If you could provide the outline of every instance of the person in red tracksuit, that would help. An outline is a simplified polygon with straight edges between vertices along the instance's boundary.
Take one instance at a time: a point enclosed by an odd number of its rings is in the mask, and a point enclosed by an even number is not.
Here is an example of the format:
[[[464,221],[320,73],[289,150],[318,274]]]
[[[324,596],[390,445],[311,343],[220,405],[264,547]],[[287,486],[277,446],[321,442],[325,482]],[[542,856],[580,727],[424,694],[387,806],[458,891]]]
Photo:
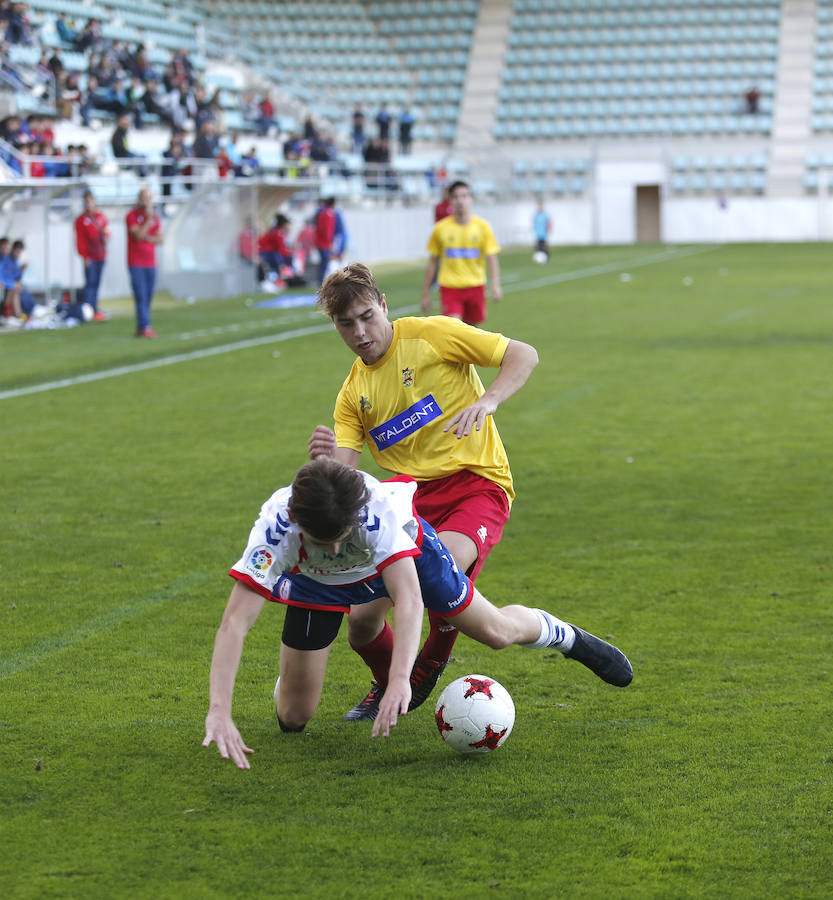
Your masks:
[[[87,190],[84,194],[84,212],[77,217],[74,224],[77,250],[84,263],[85,282],[82,293],[82,302],[91,305],[94,311],[93,318],[98,321],[105,320],[108,316],[98,309],[98,297],[101,278],[107,254],[107,242],[110,236],[107,217],[97,206],[95,198],[91,191]]]
[[[330,197],[324,200],[315,218],[315,243],[319,256],[319,262],[318,283],[322,285],[327,273],[327,269],[332,253],[336,227],[335,198]]]

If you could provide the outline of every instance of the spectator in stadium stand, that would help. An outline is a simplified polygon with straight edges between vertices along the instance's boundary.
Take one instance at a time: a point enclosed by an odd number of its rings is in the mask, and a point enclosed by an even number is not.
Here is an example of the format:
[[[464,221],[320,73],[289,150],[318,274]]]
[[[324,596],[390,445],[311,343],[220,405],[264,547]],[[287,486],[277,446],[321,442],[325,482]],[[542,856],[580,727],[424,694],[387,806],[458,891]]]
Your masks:
[[[750,114],[757,114],[759,110],[760,100],[760,94],[758,88],[754,85],[745,92],[746,111]]]
[[[257,175],[260,170],[260,162],[257,153],[257,147],[253,146],[241,157],[241,175],[248,177]]]
[[[106,97],[107,108],[118,116],[127,113],[132,113],[130,97],[129,96],[123,80],[120,78],[116,78],[107,90]]]
[[[212,159],[216,158],[219,152],[219,139],[217,123],[212,120],[204,120],[200,127],[198,135],[195,141],[194,146],[193,154],[196,158],[203,159]]]
[[[199,131],[204,121],[216,121],[217,117],[216,113],[219,107],[219,88],[210,97],[204,87],[198,85],[194,88],[193,95],[196,111],[194,116],[196,129]]]
[[[173,118],[160,97],[156,80],[151,78],[145,83],[140,82],[141,92],[136,102],[136,109],[133,120],[138,124],[144,114],[157,117],[171,128],[176,127]]]
[[[26,46],[30,46],[34,43],[30,24],[27,12],[27,4],[22,2],[12,3],[11,11],[6,32],[6,40],[11,44],[18,44]]]
[[[154,210],[151,192],[148,187],[140,189],[136,206],[128,212],[126,217],[127,237],[127,260],[136,312],[137,337],[151,339],[158,336],[151,326],[151,306],[156,282],[156,246],[163,242],[161,222]]]
[[[77,250],[83,261],[85,281],[82,293],[82,302],[90,305],[94,311],[93,318],[97,321],[107,320],[107,315],[98,309],[98,297],[101,279],[107,255],[107,245],[110,235],[107,217],[98,207],[92,191],[88,190],[83,194],[84,210],[75,220],[74,224]]]
[[[163,179],[168,179],[176,177],[182,174],[185,168],[181,161],[187,156],[181,137],[175,134],[171,136],[169,144],[163,155],[164,163],[161,168],[161,175]],[[167,197],[171,195],[171,182],[165,181],[162,186],[162,192],[163,196]]]
[[[138,44],[134,53],[128,55],[126,60],[119,63],[130,73],[132,77],[137,78],[144,82],[155,74],[147,58],[147,52],[144,44]]]
[[[409,155],[411,151],[412,139],[412,131],[415,120],[409,109],[405,108],[400,114],[399,119],[399,143],[400,153],[404,155]]]
[[[365,119],[364,114],[360,106],[356,104],[352,116],[351,147],[353,153],[361,154],[364,148],[365,136],[364,128],[365,126]]]
[[[78,32],[69,18],[66,11],[60,11],[56,23],[56,30],[61,41],[65,44],[74,47],[76,41],[78,37]]]
[[[468,324],[477,325],[486,319],[485,285],[487,264],[489,269],[492,296],[496,301],[502,298],[498,257],[499,247],[489,223],[471,214],[472,198],[468,183],[457,180],[448,187],[453,213],[435,224],[428,243],[429,260],[426,267],[421,302],[423,312],[428,316],[431,311],[430,287],[435,276],[439,282],[441,311],[443,315],[461,319]]]
[[[95,78],[100,88],[109,88],[117,78],[117,72],[110,59],[103,54],[98,56],[95,63],[91,64],[89,72],[89,76]]]
[[[448,186],[444,186],[442,192],[441,200],[437,203],[434,209],[434,219],[435,223],[440,221],[442,219],[453,214],[453,209],[449,199]]]
[[[130,123],[130,117],[125,113],[121,113],[117,121],[117,126],[111,138],[111,146],[114,157],[118,159],[143,159],[141,155],[130,152],[127,142],[127,136]],[[148,173],[144,166],[132,167],[142,178]]]
[[[82,93],[79,108],[79,112],[83,123],[85,127],[89,127],[91,112],[94,109],[107,111],[106,89],[102,89],[99,85],[96,77],[92,75],[88,77],[86,92]]]
[[[81,33],[78,37],[75,44],[75,50],[82,53],[88,50],[94,50],[102,39],[101,28],[99,20],[95,18],[90,18],[84,26]]]
[[[307,115],[304,121],[303,138],[311,142],[317,137],[317,129],[311,116]]]
[[[382,102],[376,116],[376,121],[378,129],[378,137],[380,141],[388,141],[390,137],[390,128],[391,116],[387,109],[387,104]]]
[[[320,134],[311,143],[309,151],[309,158],[314,161],[319,162],[327,162],[334,161],[337,157],[337,150],[331,136],[327,134]]]
[[[235,176],[239,176],[243,174],[242,167],[242,156],[241,152],[237,146],[238,136],[235,132],[220,138],[220,147],[218,155],[218,164],[220,168],[220,176],[225,177],[228,172],[232,172]]]
[[[335,234],[336,221],[335,208],[335,197],[330,197],[323,200],[315,218],[315,246],[318,251],[319,259],[318,284],[322,285],[327,273],[328,265],[333,252],[333,245]]]
[[[258,133],[262,136],[266,135],[274,124],[274,106],[271,100],[269,93],[267,92],[258,104],[259,117],[257,121]]]
[[[59,111],[62,119],[72,119],[74,111],[80,105],[82,98],[82,93],[80,87],[80,77],[78,73],[74,72],[70,72],[67,76],[66,80],[60,95],[59,104]]]

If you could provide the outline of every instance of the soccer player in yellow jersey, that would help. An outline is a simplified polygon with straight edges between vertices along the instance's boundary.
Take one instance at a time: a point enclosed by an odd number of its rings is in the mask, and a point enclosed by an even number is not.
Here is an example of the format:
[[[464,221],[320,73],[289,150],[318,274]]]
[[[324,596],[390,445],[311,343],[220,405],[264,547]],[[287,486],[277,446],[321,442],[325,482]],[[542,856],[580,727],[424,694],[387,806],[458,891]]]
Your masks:
[[[335,430],[318,425],[309,440],[309,457],[330,456],[356,468],[365,442],[378,465],[391,472],[412,476],[419,483],[414,502],[418,513],[433,525],[458,566],[474,580],[493,546],[500,540],[514,494],[508,460],[492,416],[500,404],[521,388],[538,362],[537,352],[527,344],[483,331],[447,317],[402,317],[391,323],[386,302],[367,267],[357,263],[335,272],[322,284],[318,306],[331,317],[342,339],[358,357],[335,402]],[[390,607],[380,600],[353,608],[349,620],[349,642],[371,668],[376,683],[371,691],[346,717],[351,720],[374,719],[386,684],[393,634],[384,617]],[[429,611],[431,630],[413,668],[411,709],[426,700],[447,663],[457,632]],[[473,366],[499,367],[500,371],[486,391]]]
[[[430,288],[436,276],[440,290],[441,311],[443,315],[459,319],[471,325],[478,325],[486,319],[486,269],[488,264],[492,298],[498,301],[502,298],[498,253],[500,249],[488,221],[471,214],[472,196],[468,183],[457,181],[450,185],[448,192],[452,215],[437,221],[431,234],[427,248],[430,255],[427,263],[421,301],[423,311],[427,316],[431,311]]]

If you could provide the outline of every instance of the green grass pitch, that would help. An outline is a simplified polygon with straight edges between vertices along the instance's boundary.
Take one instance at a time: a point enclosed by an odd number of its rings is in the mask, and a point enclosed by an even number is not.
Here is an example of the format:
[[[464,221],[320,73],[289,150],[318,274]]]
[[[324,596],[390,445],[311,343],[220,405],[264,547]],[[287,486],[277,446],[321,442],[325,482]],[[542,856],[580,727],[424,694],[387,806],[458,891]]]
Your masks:
[[[542,361],[526,387],[496,415],[511,460],[518,494],[510,523],[478,585],[495,603],[533,603],[616,641],[635,664],[633,686],[617,691],[559,655],[511,648],[498,654],[461,637],[442,683],[469,672],[489,673],[509,688],[518,709],[514,732],[499,752],[475,759],[453,755],[433,730],[431,702],[403,719],[387,742],[341,718],[368,687],[368,674],[341,634],[334,645],[321,708],[302,736],[279,733],[271,706],[283,610],[270,604],[248,637],[235,693],[235,720],[254,753],[251,772],[240,772],[202,744],[211,645],[231,584],[226,572],[241,550],[260,503],[303,463],[310,429],[331,420],[332,404],[352,358],[334,331],[311,310],[256,310],[240,299],[186,305],[159,298],[154,319],[158,341],[135,341],[129,307],[114,303],[111,321],[69,331],[0,334],[0,416],[4,462],[0,493],[0,894],[5,898],[505,897],[510,898],[828,898],[833,892],[833,661],[832,570],[833,323],[829,246],[556,248],[548,266],[535,266],[529,250],[502,253],[505,301],[490,305],[488,327],[536,345]],[[376,270],[394,313],[418,304],[421,265]],[[38,386],[109,373],[108,377],[39,391]]]

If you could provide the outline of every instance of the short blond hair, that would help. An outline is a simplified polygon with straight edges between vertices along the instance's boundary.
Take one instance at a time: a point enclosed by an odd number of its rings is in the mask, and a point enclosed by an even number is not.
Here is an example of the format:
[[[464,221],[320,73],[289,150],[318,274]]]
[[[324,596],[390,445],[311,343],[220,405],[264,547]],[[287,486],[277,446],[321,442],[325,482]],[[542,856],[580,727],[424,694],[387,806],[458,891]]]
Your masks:
[[[352,263],[334,272],[325,279],[319,292],[317,303],[318,309],[332,318],[341,315],[355,299],[370,300],[378,305],[382,304],[382,295],[368,267],[362,263]]]

